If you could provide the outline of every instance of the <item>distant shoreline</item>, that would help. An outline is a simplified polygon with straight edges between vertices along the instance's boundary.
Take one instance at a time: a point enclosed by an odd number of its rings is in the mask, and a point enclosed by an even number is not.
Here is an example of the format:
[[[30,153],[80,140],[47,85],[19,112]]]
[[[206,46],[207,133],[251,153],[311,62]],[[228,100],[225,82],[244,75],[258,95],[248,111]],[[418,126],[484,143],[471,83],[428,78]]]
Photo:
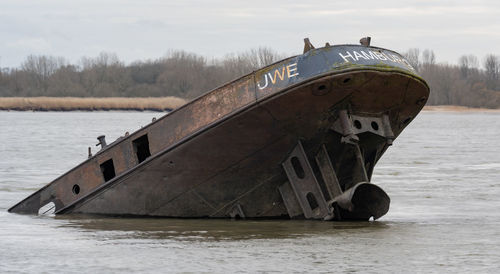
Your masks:
[[[0,110],[9,111],[161,111],[169,111],[177,108],[187,103],[187,100],[177,97],[0,97]],[[424,112],[500,112],[500,109],[472,108],[463,106],[445,105],[432,105],[423,107]]]
[[[175,97],[107,97],[100,98],[98,97],[0,97],[0,110],[25,111],[106,111],[115,110],[138,111],[170,111],[184,105],[187,101],[181,98]]]
[[[479,108],[473,108],[464,106],[446,105],[433,105],[429,106],[424,106],[423,111],[428,112],[500,112],[500,109]]]

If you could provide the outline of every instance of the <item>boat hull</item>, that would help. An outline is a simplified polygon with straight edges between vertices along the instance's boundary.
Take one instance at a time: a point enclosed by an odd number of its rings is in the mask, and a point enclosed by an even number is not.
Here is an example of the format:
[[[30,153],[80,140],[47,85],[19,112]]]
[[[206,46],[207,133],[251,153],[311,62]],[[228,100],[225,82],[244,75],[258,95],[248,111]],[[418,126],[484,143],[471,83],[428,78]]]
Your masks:
[[[279,218],[335,219],[357,219],[378,218],[388,210],[389,199],[385,192],[371,186],[359,185],[369,183],[375,164],[392,142],[424,106],[429,92],[428,86],[399,55],[380,51],[386,59],[393,54],[393,60],[380,60],[372,48],[357,46],[342,46],[322,49],[284,60],[213,91],[140,130],[113,143],[91,158],[8,210],[20,213],[34,213],[47,203],[54,203],[56,214],[94,214],[152,216],[194,218],[209,217]],[[354,50],[371,52],[372,59],[349,61],[356,55]],[[145,158],[137,151],[142,150],[144,137],[148,148]],[[293,157],[300,160],[299,168],[293,163]],[[110,167],[113,173],[106,173]]]
[[[392,72],[358,71],[327,76],[296,87],[230,118],[209,130],[155,158],[128,176],[108,186],[87,199],[69,208],[64,212],[121,215],[125,214],[176,217],[228,217],[235,204],[239,204],[246,218],[258,218],[287,217],[288,213],[278,188],[288,180],[281,164],[300,139],[304,145],[306,154],[313,155],[325,144],[333,162],[339,162],[336,156],[341,149],[340,135],[331,130],[336,112],[349,106],[353,114],[377,116],[391,109],[390,120],[398,121],[400,117],[414,117],[422,107],[415,102],[425,95],[423,85],[405,75]],[[361,139],[365,151],[377,151],[376,158],[372,160],[372,165],[381,156],[387,140],[373,134],[366,137]],[[327,83],[331,90],[326,94],[314,95],[316,86]],[[337,87],[335,83],[342,82],[345,77],[349,77],[357,85]],[[387,80],[391,85],[390,89],[380,90]],[[396,137],[402,129],[394,123]],[[365,101],[370,101],[369,107],[365,107]]]

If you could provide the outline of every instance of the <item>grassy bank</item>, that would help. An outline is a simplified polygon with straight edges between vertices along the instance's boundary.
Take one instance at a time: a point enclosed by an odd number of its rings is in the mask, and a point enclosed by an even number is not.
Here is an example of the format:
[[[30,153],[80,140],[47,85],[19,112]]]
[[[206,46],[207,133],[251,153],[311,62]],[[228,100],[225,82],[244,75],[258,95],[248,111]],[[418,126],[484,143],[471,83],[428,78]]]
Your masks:
[[[0,110],[36,111],[70,111],[81,110],[85,111],[108,110],[126,110],[145,111],[143,110],[160,111],[171,110],[179,107],[186,103],[186,100],[176,97],[159,97],[135,98],[113,97],[100,98],[96,97],[83,98],[79,97],[0,97]]]
[[[181,98],[175,97],[104,97],[96,97],[0,97],[0,110],[35,111],[76,111],[80,110],[85,111],[111,110],[154,111],[161,111],[172,110],[184,105],[187,101]],[[438,105],[436,106],[425,106],[423,111],[452,112],[500,112],[500,109],[472,108],[462,106],[444,105]]]

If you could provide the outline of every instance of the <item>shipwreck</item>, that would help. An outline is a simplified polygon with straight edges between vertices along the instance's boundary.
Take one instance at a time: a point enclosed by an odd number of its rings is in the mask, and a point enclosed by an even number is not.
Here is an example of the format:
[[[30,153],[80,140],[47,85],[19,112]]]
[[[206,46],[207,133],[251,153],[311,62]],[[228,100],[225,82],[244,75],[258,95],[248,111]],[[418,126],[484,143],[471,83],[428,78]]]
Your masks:
[[[100,214],[118,216],[146,216],[188,218],[278,218],[332,220],[364,220],[380,218],[389,210],[390,198],[381,188],[370,182],[375,165],[394,140],[422,109],[429,95],[429,87],[402,55],[390,50],[371,46],[369,37],[365,37],[356,45],[330,45],[317,49],[305,38],[304,54],[285,59],[260,69],[215,89],[156,120],[138,130],[107,145],[104,136],[99,137],[100,151],[9,209],[12,213],[41,214],[49,211],[55,214]]]

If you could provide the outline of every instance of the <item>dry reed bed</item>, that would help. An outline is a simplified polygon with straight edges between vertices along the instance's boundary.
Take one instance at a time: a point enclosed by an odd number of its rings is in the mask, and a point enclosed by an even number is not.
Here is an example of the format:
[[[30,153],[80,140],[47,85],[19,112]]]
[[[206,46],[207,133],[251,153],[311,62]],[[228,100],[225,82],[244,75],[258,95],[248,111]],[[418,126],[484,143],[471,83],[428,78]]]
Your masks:
[[[145,98],[139,97],[128,98],[122,97],[108,97],[104,98],[92,97],[87,98],[75,97],[0,97],[0,110],[38,111],[67,111],[82,110],[86,111],[107,110],[129,110],[142,111],[146,110],[157,111],[162,111],[175,109],[185,104],[186,100],[176,97],[149,97]]]
[[[0,97],[0,110],[37,111],[71,111],[80,110],[87,111],[110,110],[128,110],[143,111],[147,110],[154,111],[167,111],[175,109],[185,104],[187,101],[181,98],[175,97],[80,97]],[[447,106],[439,105],[437,106],[425,106],[423,111],[454,112],[500,112],[500,109],[471,108],[460,106]]]

